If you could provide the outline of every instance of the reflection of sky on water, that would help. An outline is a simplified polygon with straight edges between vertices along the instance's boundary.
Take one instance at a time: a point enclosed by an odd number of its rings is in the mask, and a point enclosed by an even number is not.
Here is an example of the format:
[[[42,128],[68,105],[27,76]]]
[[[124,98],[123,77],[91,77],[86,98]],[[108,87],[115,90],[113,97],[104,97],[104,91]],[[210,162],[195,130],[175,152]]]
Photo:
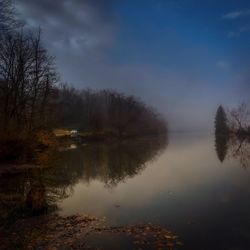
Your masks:
[[[223,164],[218,160],[214,147],[214,138],[205,136],[172,135],[167,149],[154,161],[148,163],[146,169],[140,174],[112,188],[104,188],[104,183],[94,180],[86,185],[82,180],[75,185],[73,195],[62,202],[60,206],[62,214],[80,213],[95,214],[101,216],[106,216],[111,224],[118,224],[144,222],[152,222],[164,225],[174,230],[192,242],[197,234],[200,238],[197,242],[204,240],[205,234],[210,234],[211,240],[221,236],[221,243],[226,244],[222,237],[232,237],[237,236],[239,241],[244,242],[244,236],[241,232],[249,228],[245,217],[249,215],[246,209],[250,209],[250,172],[241,168],[238,161],[231,159],[225,160]],[[120,205],[119,209],[115,205]]]
[[[165,196],[166,200],[181,196],[192,196],[194,192],[196,195],[202,191],[209,192],[210,188],[214,189],[218,186],[230,185],[234,185],[239,188],[246,188],[244,181],[249,179],[250,175],[245,171],[235,166],[236,162],[226,162],[222,165],[218,160],[214,150],[214,142],[212,137],[210,141],[202,137],[197,139],[187,138],[181,138],[175,138],[177,142],[172,142],[163,154],[153,162],[150,162],[147,167],[142,173],[111,189],[104,189],[104,184],[98,181],[92,181],[87,185],[81,181],[75,185],[73,196],[63,202],[62,205],[63,211],[84,211],[85,209],[93,211],[93,205],[95,210],[109,210],[110,206],[117,203],[130,208],[147,206],[161,197]],[[191,143],[185,143],[187,139]]]

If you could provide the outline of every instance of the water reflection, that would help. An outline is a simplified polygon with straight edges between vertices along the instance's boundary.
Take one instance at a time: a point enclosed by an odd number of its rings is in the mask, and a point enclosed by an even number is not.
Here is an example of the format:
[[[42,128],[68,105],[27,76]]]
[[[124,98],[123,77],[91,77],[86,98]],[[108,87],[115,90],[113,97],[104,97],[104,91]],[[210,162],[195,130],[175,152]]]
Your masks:
[[[25,212],[24,208],[38,208],[47,207],[44,212],[59,208],[58,213],[63,216],[69,216],[77,214],[88,214],[106,218],[109,226],[121,226],[142,223],[150,223],[171,229],[178,234],[185,243],[184,249],[250,249],[249,236],[250,231],[249,224],[250,197],[250,171],[243,171],[240,167],[239,158],[232,158],[232,151],[245,156],[249,151],[249,140],[242,141],[234,139],[217,138],[216,145],[218,156],[214,152],[214,137],[201,134],[170,134],[171,143],[166,150],[159,155],[167,143],[159,140],[143,140],[110,145],[97,144],[87,145],[57,153],[52,152],[50,156],[39,157],[45,162],[53,156],[55,159],[47,161],[54,168],[28,170],[24,173],[13,177],[0,179],[0,218],[4,216],[14,219],[20,217]],[[219,159],[224,161],[225,167],[221,168]],[[31,201],[27,198],[30,191]]]
[[[215,142],[216,151],[218,158],[221,161],[219,162],[223,162],[224,161],[227,154],[228,148],[228,143],[229,139],[228,136],[222,135],[216,135]]]
[[[6,221],[10,218],[13,219],[25,214],[38,214],[57,209],[58,202],[72,195],[74,185],[79,182],[89,183],[93,180],[97,180],[103,183],[105,187],[112,188],[121,182],[125,182],[129,178],[141,173],[146,166],[146,163],[154,159],[167,145],[167,138],[150,138],[118,143],[106,144],[93,144],[81,146],[76,148],[59,152],[44,152],[38,154],[37,161],[43,166],[40,168],[27,170],[25,173],[20,173],[15,176],[2,176],[0,183],[0,207],[1,219]]]
[[[231,138],[230,142],[229,155],[231,157],[238,160],[243,168],[247,168],[250,167],[250,138],[239,138],[233,137],[235,138]]]
[[[226,158],[230,159],[234,159],[238,161],[242,167],[243,168],[248,168],[250,165],[250,138],[248,137],[227,136],[223,135],[216,135],[215,138],[215,146],[218,158],[222,163]]]
[[[39,184],[31,186],[26,198],[26,204],[29,209],[35,213],[37,213],[39,214],[46,210],[47,206],[47,203],[45,195],[46,195],[45,188],[45,187],[42,182],[41,184]]]

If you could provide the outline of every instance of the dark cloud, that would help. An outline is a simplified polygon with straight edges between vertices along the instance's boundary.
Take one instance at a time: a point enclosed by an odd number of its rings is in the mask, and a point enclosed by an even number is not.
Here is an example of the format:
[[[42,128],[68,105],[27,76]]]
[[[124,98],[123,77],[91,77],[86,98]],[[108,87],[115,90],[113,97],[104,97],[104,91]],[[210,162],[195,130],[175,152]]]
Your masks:
[[[20,18],[24,20],[27,28],[32,28],[36,29],[40,26],[42,29],[44,42],[49,51],[56,59],[57,66],[61,76],[61,81],[70,83],[78,87],[84,87],[86,86],[95,88],[98,84],[94,79],[98,76],[102,80],[103,65],[101,62],[106,51],[114,45],[117,26],[116,19],[113,9],[115,0],[107,0],[103,1],[97,0],[45,0],[41,1],[29,0],[19,0],[15,3],[20,14]]]
[[[114,20],[115,18],[113,12],[112,13],[113,0],[100,1],[96,0],[50,0],[37,1],[31,0],[20,0],[16,2],[17,8],[21,14],[21,18],[25,20],[27,27],[36,27],[41,26],[45,34],[45,39],[49,46],[51,47],[63,49],[80,49],[82,50],[90,48],[96,48],[108,46],[109,44],[113,42],[113,35],[115,28]]]

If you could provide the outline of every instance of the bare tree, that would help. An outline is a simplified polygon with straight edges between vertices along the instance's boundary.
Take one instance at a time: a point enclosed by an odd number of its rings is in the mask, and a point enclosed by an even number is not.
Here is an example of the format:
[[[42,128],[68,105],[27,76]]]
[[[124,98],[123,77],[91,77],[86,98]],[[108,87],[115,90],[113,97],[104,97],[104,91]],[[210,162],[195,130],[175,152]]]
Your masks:
[[[54,69],[53,57],[49,56],[46,50],[42,45],[41,40],[41,31],[40,28],[36,37],[31,36],[32,56],[33,62],[30,68],[29,76],[30,78],[30,88],[29,92],[30,98],[29,107],[30,111],[29,116],[29,129],[32,129],[34,124],[40,125],[45,124],[46,116],[47,113],[46,110],[49,98],[50,92],[52,90],[53,86],[57,79],[57,75]]]
[[[245,132],[249,130],[250,122],[250,110],[248,106],[245,102],[244,102],[240,104],[238,108],[233,109],[230,111],[229,112],[229,126],[232,132],[241,132],[245,131]]]
[[[37,35],[25,34],[22,32],[16,32],[5,34],[0,41],[0,79],[2,79],[0,88],[1,104],[1,111],[3,118],[1,122],[2,128],[5,130],[9,130],[13,128],[15,130],[30,132],[40,126],[44,126],[47,113],[46,110],[48,106],[50,93],[56,80],[56,75],[53,64],[53,58],[50,57],[42,45],[41,42],[40,30]]]
[[[250,165],[250,143],[249,139],[245,138],[242,138],[240,139],[236,137],[232,137],[229,142],[229,156],[234,159],[238,160],[243,168],[248,168]]]

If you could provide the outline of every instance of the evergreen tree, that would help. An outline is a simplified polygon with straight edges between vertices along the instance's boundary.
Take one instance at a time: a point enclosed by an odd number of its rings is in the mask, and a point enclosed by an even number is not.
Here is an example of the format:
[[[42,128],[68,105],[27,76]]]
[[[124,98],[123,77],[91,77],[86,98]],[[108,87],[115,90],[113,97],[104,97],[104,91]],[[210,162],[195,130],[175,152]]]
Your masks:
[[[218,135],[227,135],[229,131],[227,123],[227,118],[226,113],[223,107],[220,105],[217,110],[215,120],[215,134]]]

